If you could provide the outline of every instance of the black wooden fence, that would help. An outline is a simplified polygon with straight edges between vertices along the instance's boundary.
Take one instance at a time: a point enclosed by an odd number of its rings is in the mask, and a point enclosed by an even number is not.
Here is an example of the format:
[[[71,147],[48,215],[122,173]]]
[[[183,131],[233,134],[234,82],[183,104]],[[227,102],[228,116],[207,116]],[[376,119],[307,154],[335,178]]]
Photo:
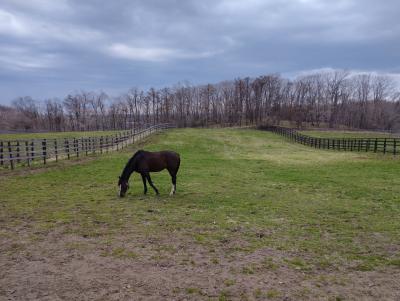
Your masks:
[[[270,131],[276,133],[289,139],[294,142],[306,145],[314,148],[325,149],[329,149],[341,151],[346,151],[371,152],[398,155],[400,143],[400,138],[321,138],[305,135],[300,133],[295,129],[276,126],[261,126],[260,129]]]
[[[94,137],[66,138],[42,139],[0,140],[0,168],[9,168],[13,169],[17,166],[30,166],[35,163],[41,163],[45,164],[49,161],[57,161],[61,159],[69,159],[73,157],[87,156],[91,154],[107,152],[121,149],[132,143],[139,141],[145,137],[161,130],[174,127],[172,124],[159,124],[143,128],[120,132],[114,135],[110,135]]]

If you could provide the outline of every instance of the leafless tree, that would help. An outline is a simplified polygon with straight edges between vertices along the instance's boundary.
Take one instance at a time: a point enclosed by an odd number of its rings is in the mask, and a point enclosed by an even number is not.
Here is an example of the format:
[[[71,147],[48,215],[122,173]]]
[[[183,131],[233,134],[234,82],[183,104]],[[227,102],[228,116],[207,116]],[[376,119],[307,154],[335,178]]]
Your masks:
[[[56,99],[50,99],[40,103],[29,97],[21,97],[14,100],[12,108],[1,108],[1,128],[16,128],[33,130],[44,129],[57,131],[68,130],[92,130],[125,129],[145,124],[163,122],[173,122],[181,126],[252,125],[267,123],[279,124],[283,121],[291,125],[300,127],[304,125],[331,127],[341,127],[391,130],[400,128],[400,94],[399,89],[389,77],[372,74],[354,74],[341,70],[322,72],[299,77],[292,80],[273,74],[252,78],[240,78],[215,84],[193,85],[186,82],[160,89],[152,88],[145,90],[133,88],[116,97],[110,97],[102,92],[89,92],[83,91],[67,95],[62,102]]]

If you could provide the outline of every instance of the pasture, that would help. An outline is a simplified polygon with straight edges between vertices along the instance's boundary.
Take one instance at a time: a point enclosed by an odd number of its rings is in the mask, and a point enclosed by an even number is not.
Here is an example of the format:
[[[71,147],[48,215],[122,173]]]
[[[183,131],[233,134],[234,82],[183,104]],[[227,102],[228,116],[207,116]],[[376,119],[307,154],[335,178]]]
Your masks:
[[[122,300],[185,300],[297,300],[400,299],[400,160],[389,155],[327,151],[288,142],[284,138],[269,132],[245,129],[175,129],[148,137],[139,144],[128,147],[122,151],[82,159],[81,164],[64,161],[46,168],[0,175],[0,299],[50,300],[67,299]],[[177,181],[177,195],[169,197],[170,177],[166,171],[152,174],[152,179],[162,195],[157,198],[152,190],[144,197],[140,175],[134,174],[131,179],[131,187],[126,198],[117,197],[117,178],[128,159],[138,147],[148,150],[171,149],[181,154],[181,165]]]

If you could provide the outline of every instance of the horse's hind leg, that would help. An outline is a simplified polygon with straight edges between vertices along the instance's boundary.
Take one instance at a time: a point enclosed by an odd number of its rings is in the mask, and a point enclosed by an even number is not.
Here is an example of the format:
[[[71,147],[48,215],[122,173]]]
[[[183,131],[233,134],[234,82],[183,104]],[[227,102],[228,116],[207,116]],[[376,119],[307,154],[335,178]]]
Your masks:
[[[172,196],[174,193],[175,195],[176,189],[176,175],[171,175],[172,181],[172,186],[170,194]]]
[[[170,163],[167,168],[172,180],[172,188],[170,194],[171,195],[175,194],[176,190],[176,176],[178,172],[180,164],[180,159],[179,156],[175,162],[170,162]]]
[[[147,194],[147,191],[146,178],[145,174],[141,174],[144,188],[144,194]]]
[[[147,180],[152,188],[153,188],[157,195],[159,195],[159,191],[158,190],[155,186],[152,181],[149,173],[146,173],[145,175]]]
[[[172,196],[174,193],[175,195],[176,189],[176,178],[177,170],[172,170],[168,169],[169,173],[171,177],[172,182],[172,186],[170,194]]]

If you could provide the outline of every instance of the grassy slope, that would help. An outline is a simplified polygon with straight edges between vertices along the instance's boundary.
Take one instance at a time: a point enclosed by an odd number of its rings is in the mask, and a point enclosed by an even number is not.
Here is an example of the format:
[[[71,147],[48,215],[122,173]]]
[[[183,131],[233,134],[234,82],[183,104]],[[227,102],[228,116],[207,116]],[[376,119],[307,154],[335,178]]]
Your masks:
[[[170,187],[170,179],[166,172],[153,175],[153,179],[163,195],[158,198],[151,192],[147,197],[142,197],[142,185],[137,174],[133,176],[131,190],[125,199],[118,199],[116,185],[117,177],[133,150],[109,154],[81,165],[70,166],[66,164],[41,173],[0,178],[0,229],[10,229],[24,224],[31,229],[31,239],[35,242],[36,234],[59,228],[90,237],[99,237],[112,241],[113,237],[128,228],[144,235],[166,236],[173,231],[209,248],[225,240],[236,240],[245,242],[239,248],[250,251],[266,246],[299,254],[299,258],[287,260],[288,264],[304,270],[315,268],[332,268],[344,265],[360,270],[370,270],[380,266],[399,265],[400,233],[400,160],[389,157],[380,157],[370,154],[345,153],[321,151],[286,142],[276,135],[262,131],[248,130],[209,130],[187,129],[173,130],[150,138],[146,150],[169,149],[178,151],[183,159],[178,177],[178,194],[172,198],[167,197]],[[7,230],[0,230],[2,236],[11,235]]]
[[[26,133],[0,134],[0,140],[6,140],[29,139],[40,139],[47,138],[45,139],[64,138],[68,138],[91,137],[95,137],[99,136],[112,135],[118,133],[118,131],[86,131],[84,132],[54,132],[32,133]]]
[[[303,134],[315,137],[324,138],[391,138],[395,136],[389,133],[378,132],[358,131],[341,131],[335,130],[337,131],[315,130],[308,130],[303,131],[299,131]]]

